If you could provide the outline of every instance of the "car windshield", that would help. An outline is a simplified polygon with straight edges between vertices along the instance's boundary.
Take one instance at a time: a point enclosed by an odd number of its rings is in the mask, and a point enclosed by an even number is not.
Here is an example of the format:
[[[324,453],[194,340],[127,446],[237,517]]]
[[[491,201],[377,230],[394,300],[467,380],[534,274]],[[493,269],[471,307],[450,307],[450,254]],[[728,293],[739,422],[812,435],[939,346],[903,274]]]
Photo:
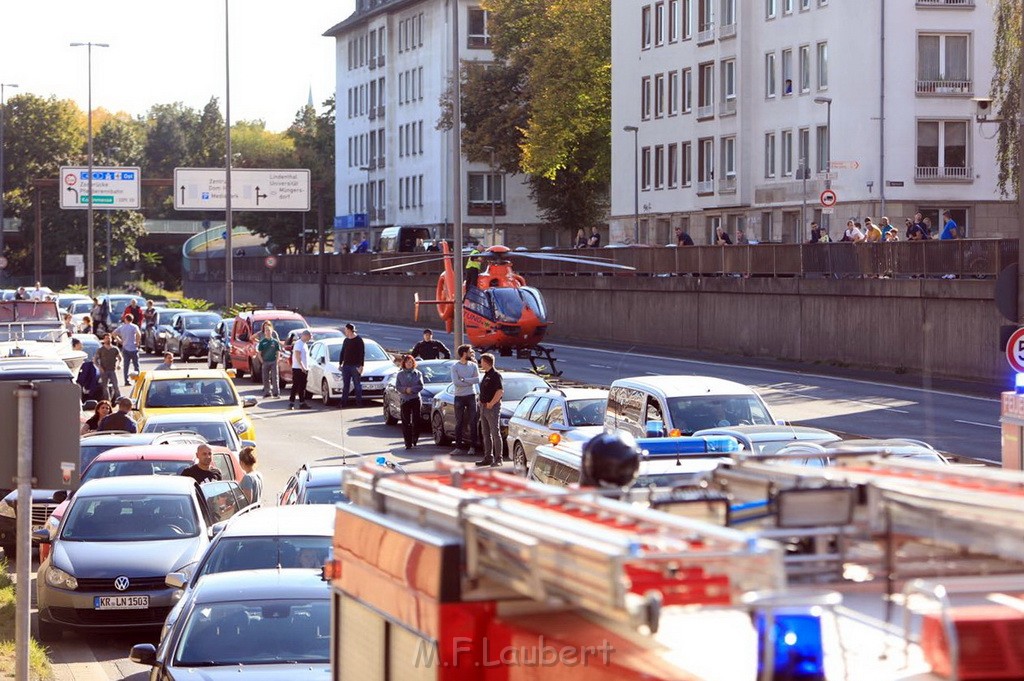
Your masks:
[[[171,408],[221,406],[234,406],[239,403],[228,379],[222,378],[182,378],[182,379],[151,380],[145,403],[149,408]]]
[[[130,297],[129,299],[115,300],[111,300],[109,310],[110,308],[111,319],[122,319],[125,310],[131,301]]]
[[[195,505],[189,495],[173,495],[75,496],[61,533],[61,540],[83,542],[117,542],[166,540],[197,536],[199,525],[195,511]]]
[[[326,562],[332,540],[331,536],[288,536],[284,537],[264,536],[253,537],[223,537],[213,545],[193,581],[202,575],[256,569],[293,568],[321,569]]]
[[[111,445],[80,445],[79,454],[79,459],[83,469],[88,466],[94,459],[104,452],[118,447],[120,445]]]
[[[451,363],[447,364],[427,365],[419,365],[418,367],[423,377],[424,384],[441,383],[447,383],[451,382]]]
[[[92,307],[92,302],[88,300],[75,300],[70,305],[68,309],[69,312],[74,315],[79,314],[86,314],[90,312]]]
[[[212,330],[221,319],[217,315],[201,316],[187,316],[183,318],[185,328],[191,330]]]
[[[0,322],[20,322],[60,321],[59,311],[55,302],[24,300],[26,301],[7,301],[0,308]]]
[[[507,375],[503,377],[503,391],[502,402],[518,402],[527,394],[531,391],[537,388],[547,387],[548,384],[542,378],[534,376],[518,376],[512,377]]]
[[[146,423],[143,432],[154,432],[158,433],[180,431],[189,431],[197,433],[201,436],[210,444],[231,447],[235,444],[234,432],[226,422],[166,422],[161,420],[156,422],[150,421]]]
[[[571,400],[567,402],[568,420],[570,426],[595,426],[603,424],[607,402],[607,398],[595,398],[587,399]]]
[[[307,488],[306,490],[304,503],[309,504],[332,504],[340,502],[349,502],[348,498],[343,492],[339,485],[335,487],[317,487]]]
[[[169,325],[175,315],[181,312],[178,310],[159,310],[156,315],[155,321],[157,325]]]
[[[281,319],[283,320],[272,320],[273,325],[278,337],[283,339],[292,331],[307,328],[306,322],[302,320]],[[256,321],[257,333],[259,333],[262,326],[263,321]]]
[[[82,476],[82,482],[97,478],[118,477],[133,475],[178,475],[185,468],[191,465],[192,461],[176,460],[141,459],[137,460],[103,461],[95,462],[86,469]]]
[[[390,356],[375,341],[364,341],[364,361],[390,361]],[[329,355],[331,363],[340,361],[342,344],[337,343],[329,346]]]
[[[184,667],[202,667],[294,663],[327,663],[330,656],[330,607],[325,586],[324,598],[302,600],[290,599],[204,603],[192,609],[184,625],[175,656],[175,664]]]
[[[677,397],[667,399],[673,427],[679,429],[685,435],[690,435],[695,431],[711,428],[741,425],[771,425],[772,421],[759,397],[751,395],[723,396],[711,395],[693,397]]]

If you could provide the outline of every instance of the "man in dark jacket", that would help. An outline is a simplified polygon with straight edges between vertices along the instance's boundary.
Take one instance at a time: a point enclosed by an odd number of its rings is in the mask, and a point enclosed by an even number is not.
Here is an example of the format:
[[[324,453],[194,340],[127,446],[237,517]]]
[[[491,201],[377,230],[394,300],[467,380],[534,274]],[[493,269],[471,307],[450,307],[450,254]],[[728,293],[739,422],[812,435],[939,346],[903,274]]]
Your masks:
[[[103,398],[99,377],[99,372],[91,358],[87,356],[80,368],[76,378],[76,382],[81,388],[83,402],[87,400],[98,400]],[[82,343],[77,339],[72,339],[71,344],[73,350],[79,351],[83,351]]]
[[[99,423],[99,431],[124,431],[132,433],[138,432],[136,423],[130,414],[132,407],[132,400],[126,397],[119,397],[116,402],[117,410],[107,416]]]
[[[341,401],[341,408],[347,408],[350,383],[354,382],[356,402],[358,407],[362,407],[361,375],[363,371],[365,356],[365,347],[363,339],[356,334],[356,327],[349,322],[345,327],[344,332],[346,337],[342,344],[341,357],[339,365],[342,372],[343,382],[343,389]]]
[[[430,328],[423,331],[423,340],[417,343],[410,353],[415,357],[423,360],[450,359],[451,355],[450,350],[440,341],[433,340]]]

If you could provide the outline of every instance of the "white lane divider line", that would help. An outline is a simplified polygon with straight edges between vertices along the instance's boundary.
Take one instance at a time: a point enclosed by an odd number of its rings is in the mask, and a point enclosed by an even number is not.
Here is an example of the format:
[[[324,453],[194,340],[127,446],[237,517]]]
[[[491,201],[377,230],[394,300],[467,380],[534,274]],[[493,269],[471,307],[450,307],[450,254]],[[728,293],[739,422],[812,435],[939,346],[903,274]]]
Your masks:
[[[647,375],[655,376],[659,376],[663,374],[656,372],[652,372],[648,371],[644,373]]]
[[[589,364],[588,366],[593,367],[591,368],[607,369],[611,369],[612,367],[611,366],[596,364]]]
[[[988,423],[983,423],[965,420],[955,420],[956,423],[971,425],[995,429],[1001,429],[1001,426]]]
[[[905,414],[909,414],[910,412],[905,410],[893,408],[891,407],[883,407],[883,409],[894,412],[899,413]]]
[[[351,455],[356,456],[362,456],[358,452],[318,436],[311,436],[311,438],[331,447],[341,450]]]

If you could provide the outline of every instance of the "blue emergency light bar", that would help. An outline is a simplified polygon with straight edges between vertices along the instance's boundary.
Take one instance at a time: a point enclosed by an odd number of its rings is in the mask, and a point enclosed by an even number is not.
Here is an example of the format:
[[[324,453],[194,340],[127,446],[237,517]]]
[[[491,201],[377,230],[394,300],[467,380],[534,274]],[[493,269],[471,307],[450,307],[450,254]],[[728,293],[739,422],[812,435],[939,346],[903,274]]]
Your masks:
[[[1015,376],[1015,392],[1018,394],[1024,394],[1024,373],[1017,373]]]
[[[686,454],[726,454],[739,452],[741,448],[738,441],[731,436],[715,435],[696,437],[664,437],[638,438],[638,443],[648,458],[671,457]]]

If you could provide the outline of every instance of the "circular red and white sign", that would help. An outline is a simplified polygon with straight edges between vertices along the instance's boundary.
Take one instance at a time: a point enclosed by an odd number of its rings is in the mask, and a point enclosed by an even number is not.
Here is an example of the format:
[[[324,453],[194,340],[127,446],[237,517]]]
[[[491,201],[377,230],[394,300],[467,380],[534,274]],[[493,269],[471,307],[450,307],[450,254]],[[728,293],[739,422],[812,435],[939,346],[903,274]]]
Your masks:
[[[76,174],[72,173],[67,173],[64,177],[64,181],[66,185],[71,186],[75,185],[77,182],[77,178]]]
[[[278,263],[278,259],[274,256],[267,256],[264,261],[265,267],[269,269],[274,269]]]
[[[837,195],[832,189],[826,189],[820,193],[820,202],[823,207],[833,207],[837,202]]]
[[[1017,372],[1024,373],[1024,328],[1019,328],[1009,338],[1006,348],[1006,355],[1009,365]]]

